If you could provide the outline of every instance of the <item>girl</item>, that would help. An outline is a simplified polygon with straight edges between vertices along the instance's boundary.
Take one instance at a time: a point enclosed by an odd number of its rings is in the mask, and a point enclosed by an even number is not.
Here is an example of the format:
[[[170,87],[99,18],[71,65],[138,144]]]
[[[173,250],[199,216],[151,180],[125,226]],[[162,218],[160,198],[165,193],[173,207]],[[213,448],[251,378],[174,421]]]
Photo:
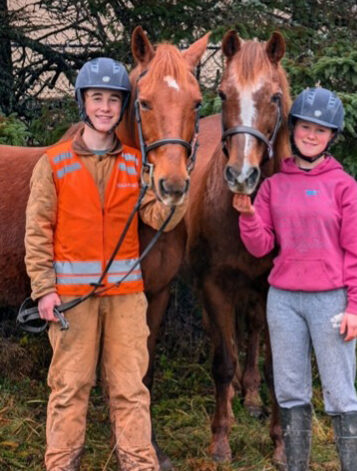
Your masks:
[[[267,307],[268,322],[272,347],[275,391],[280,408],[284,440],[289,471],[302,471],[308,469],[311,435],[311,402],[312,390],[311,367],[311,349],[314,348],[323,390],[325,410],[332,417],[341,464],[343,471],[357,471],[357,397],[354,383],[356,371],[355,353],[357,330],[357,183],[328,152],[329,147],[342,128],[344,115],[343,105],[335,94],[323,88],[305,89],[293,103],[289,116],[293,156],[283,161],[280,172],[265,180],[260,187],[253,206],[248,195],[235,194],[233,201],[234,208],[240,212],[239,223],[241,237],[248,251],[258,258],[267,255],[277,244],[279,251],[268,279],[270,285]]]

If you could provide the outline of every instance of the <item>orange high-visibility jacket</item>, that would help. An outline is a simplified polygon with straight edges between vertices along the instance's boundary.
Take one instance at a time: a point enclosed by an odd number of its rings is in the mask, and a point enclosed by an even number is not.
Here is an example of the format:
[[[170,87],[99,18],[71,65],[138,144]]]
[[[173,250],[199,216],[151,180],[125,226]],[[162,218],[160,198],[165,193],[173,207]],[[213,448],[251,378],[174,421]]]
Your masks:
[[[140,151],[124,145],[123,150],[117,157],[105,191],[105,199],[103,208],[100,199],[99,192],[92,176],[81,160],[72,150],[72,141],[67,141],[53,147],[46,151],[52,170],[58,198],[57,221],[54,231],[54,266],[56,274],[56,288],[59,295],[80,295],[88,293],[91,289],[90,283],[97,282],[115,247],[139,195],[139,171],[141,163]],[[138,221],[137,215],[135,215],[124,241],[103,282],[105,286],[118,281],[129,270],[139,257]],[[143,283],[141,269],[139,264],[122,284],[104,293],[109,295],[133,293],[143,291]]]

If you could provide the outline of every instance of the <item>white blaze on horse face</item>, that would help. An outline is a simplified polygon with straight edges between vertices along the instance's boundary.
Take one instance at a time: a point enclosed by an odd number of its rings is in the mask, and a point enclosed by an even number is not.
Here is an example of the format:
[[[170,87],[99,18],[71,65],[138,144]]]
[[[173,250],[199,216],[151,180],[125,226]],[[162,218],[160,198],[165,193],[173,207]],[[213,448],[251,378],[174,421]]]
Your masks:
[[[177,90],[178,92],[180,89],[180,88],[176,81],[173,77],[169,76],[165,76],[164,79],[168,86]]]
[[[261,87],[261,83],[259,82],[249,87],[244,88],[240,93],[241,99],[240,105],[241,113],[240,117],[242,126],[251,127],[255,128],[254,121],[256,117],[256,108],[253,96]],[[244,160],[250,151],[253,143],[256,138],[248,134],[244,134],[245,138],[244,155]]]
[[[250,175],[252,170],[252,167],[249,162],[247,164],[246,159],[244,159],[243,165],[241,169],[241,171],[237,178],[237,182],[240,184],[243,184]]]

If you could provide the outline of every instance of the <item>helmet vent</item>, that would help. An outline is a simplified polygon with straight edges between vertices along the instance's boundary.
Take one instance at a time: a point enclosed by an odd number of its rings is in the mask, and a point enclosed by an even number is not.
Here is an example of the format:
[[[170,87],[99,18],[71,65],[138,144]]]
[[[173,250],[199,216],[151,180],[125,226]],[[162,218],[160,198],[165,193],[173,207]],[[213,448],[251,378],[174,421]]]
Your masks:
[[[310,89],[308,92],[306,99],[307,103],[311,105],[314,103],[315,95],[315,91],[314,89]]]
[[[90,62],[91,71],[95,73],[98,73],[99,69],[99,62],[98,60],[94,60]]]
[[[327,108],[332,108],[332,109],[336,107],[337,107],[336,100],[336,99],[332,94],[329,98],[327,106]]]

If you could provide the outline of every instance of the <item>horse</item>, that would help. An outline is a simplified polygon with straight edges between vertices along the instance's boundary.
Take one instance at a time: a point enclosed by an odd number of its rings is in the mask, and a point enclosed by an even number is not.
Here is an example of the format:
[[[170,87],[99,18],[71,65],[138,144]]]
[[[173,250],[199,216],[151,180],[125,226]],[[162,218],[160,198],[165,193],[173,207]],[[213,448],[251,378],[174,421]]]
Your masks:
[[[272,265],[272,255],[257,259],[248,253],[239,237],[238,214],[232,207],[233,194],[238,192],[254,196],[262,180],[278,170],[281,159],[290,155],[287,118],[291,102],[287,77],[280,63],[285,51],[285,42],[280,33],[274,32],[267,42],[244,41],[233,31],[228,31],[223,38],[222,50],[226,63],[219,89],[219,95],[222,101],[222,114],[201,119],[199,138],[201,143],[195,169],[192,175],[188,209],[185,216],[187,232],[187,262],[193,274],[197,291],[203,305],[205,322],[209,330],[213,346],[213,359],[212,370],[215,386],[216,406],[211,425],[212,436],[210,446],[210,453],[216,461],[230,461],[232,457],[229,441],[229,434],[233,418],[231,401],[234,395],[233,384],[237,375],[243,389],[245,406],[259,407],[259,387],[260,379],[258,367],[259,335],[265,325],[265,301],[267,289],[267,275]],[[241,374],[238,358],[239,348],[237,338],[240,334],[237,327],[246,312],[249,329],[247,363],[245,371]],[[270,433],[275,445],[274,460],[278,463],[284,463],[285,458],[276,404],[273,409]],[[267,368],[266,373],[271,377],[271,372]]]
[[[182,52],[172,45],[165,43],[153,46],[140,26],[133,31],[131,46],[136,65],[130,75],[132,91],[128,109],[116,132],[122,142],[137,148],[141,146],[150,171],[142,177],[153,186],[156,197],[165,205],[172,207],[185,203],[188,196],[191,169],[194,163],[197,132],[198,110],[202,98],[198,82],[194,75],[194,70],[207,46],[209,34],[203,36]],[[24,242],[25,210],[29,192],[29,184],[33,168],[39,159],[46,151],[46,147],[35,148],[0,146],[0,190],[1,194],[0,209],[0,281],[1,287],[0,306],[18,306],[29,292],[29,286],[24,264]],[[142,266],[145,289],[149,301],[148,324],[153,333],[149,340],[150,354],[150,372],[152,368],[157,332],[154,328],[161,322],[162,314],[161,309],[156,321],[157,310],[162,304],[162,295],[173,276],[177,271],[183,255],[184,241],[183,223],[174,231],[165,233],[144,260]],[[140,228],[140,246],[143,251],[155,231],[141,223]],[[160,452],[153,436],[153,441],[165,469],[172,467],[169,460]],[[82,124],[78,123],[71,127],[61,140],[68,139],[76,133]],[[182,248],[176,256],[171,256],[170,247],[173,240]],[[150,373],[146,383],[151,383]]]

